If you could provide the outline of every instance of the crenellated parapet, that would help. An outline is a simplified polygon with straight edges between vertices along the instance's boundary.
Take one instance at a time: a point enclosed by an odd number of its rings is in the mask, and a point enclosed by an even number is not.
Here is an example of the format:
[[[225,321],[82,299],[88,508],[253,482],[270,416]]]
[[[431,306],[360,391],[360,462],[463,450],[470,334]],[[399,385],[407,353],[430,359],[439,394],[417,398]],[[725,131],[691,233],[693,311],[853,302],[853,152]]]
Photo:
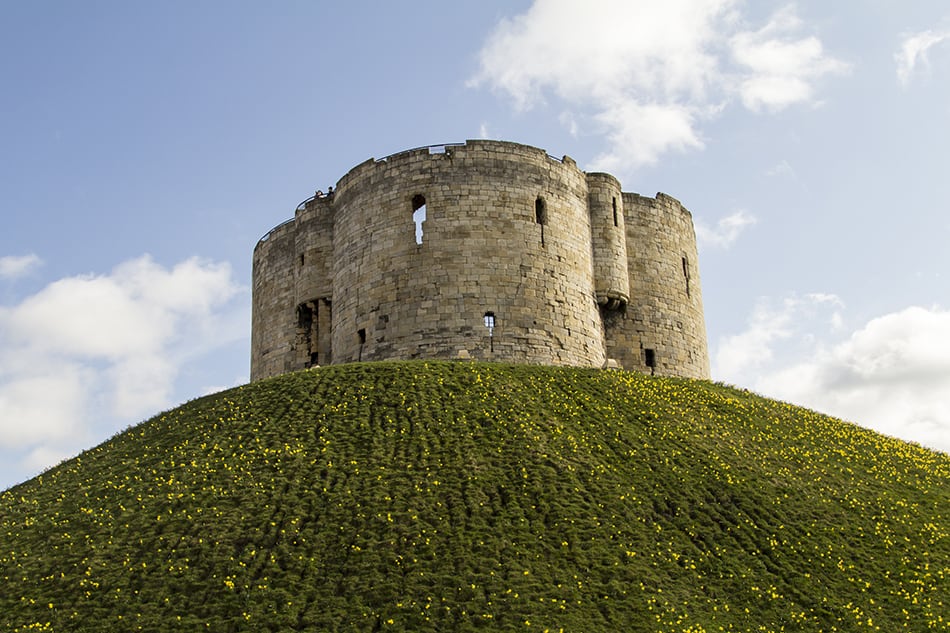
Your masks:
[[[362,162],[342,177],[333,191],[300,203],[293,220],[274,229],[255,247],[251,378],[256,379],[318,364],[391,359],[462,358],[543,364],[603,366],[609,356],[626,367],[661,373],[708,377],[708,364],[692,222],[676,200],[660,195],[655,200],[621,192],[620,183],[610,174],[582,172],[570,157],[557,159],[536,148],[509,142],[470,141],[460,144],[421,148]],[[684,284],[677,265],[691,275],[688,300],[672,300]],[[696,359],[682,364],[682,351]]]

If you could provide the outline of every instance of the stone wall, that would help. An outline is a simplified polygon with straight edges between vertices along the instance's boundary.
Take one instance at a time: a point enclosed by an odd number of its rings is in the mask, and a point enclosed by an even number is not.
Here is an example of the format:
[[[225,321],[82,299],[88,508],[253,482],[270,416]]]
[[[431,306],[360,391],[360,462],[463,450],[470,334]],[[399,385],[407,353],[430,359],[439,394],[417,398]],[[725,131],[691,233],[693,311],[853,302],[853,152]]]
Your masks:
[[[605,315],[605,324],[608,356],[617,359],[623,367],[656,374],[695,377],[709,377],[709,364],[704,317],[697,260],[697,248],[691,215],[676,199],[661,193],[654,198],[624,192],[623,199],[626,216],[627,248],[631,287],[630,300],[625,310]]]
[[[252,271],[252,324],[251,347],[251,379],[255,379],[284,373],[298,368],[294,362],[294,345],[296,328],[295,245],[296,226],[292,220],[272,230],[257,245],[254,251]]]
[[[299,205],[295,217],[296,234],[295,239],[295,278],[297,317],[294,364],[298,368],[332,363],[332,348],[330,336],[332,331],[333,261],[334,210],[331,199],[321,194]]]
[[[540,150],[510,143],[471,142],[435,154],[424,148],[361,165],[340,181],[334,197],[335,217],[334,258],[333,351],[335,361],[426,358],[456,358],[462,353],[478,359],[597,366],[605,361],[601,326],[591,283],[591,244],[585,175],[572,163],[552,159]],[[416,243],[413,200],[424,200],[426,213],[421,243]],[[484,316],[494,315],[494,327],[489,331]]]
[[[319,364],[387,359],[458,358],[602,367],[608,357],[617,358],[624,367],[667,374],[709,377],[693,228],[689,213],[670,197],[645,198],[621,192],[619,181],[609,174],[584,174],[570,158],[557,159],[536,148],[498,141],[469,141],[463,144],[409,150],[380,160],[368,159],[341,178],[332,194],[312,198],[298,207],[294,220],[275,229],[255,248],[251,380]],[[684,270],[690,274],[688,296]]]

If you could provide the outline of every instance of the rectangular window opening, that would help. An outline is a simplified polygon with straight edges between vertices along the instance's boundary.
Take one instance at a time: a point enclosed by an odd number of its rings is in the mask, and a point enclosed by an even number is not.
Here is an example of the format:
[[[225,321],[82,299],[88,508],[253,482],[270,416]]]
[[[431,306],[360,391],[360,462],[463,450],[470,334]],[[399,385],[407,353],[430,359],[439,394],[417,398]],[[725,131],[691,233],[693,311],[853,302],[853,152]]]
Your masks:
[[[298,351],[298,361],[303,363],[303,367],[308,368],[318,364],[320,359],[318,353],[319,349],[320,337],[324,333],[320,323],[319,301],[315,299],[298,305],[297,310],[297,336],[296,347]]]
[[[493,332],[496,325],[496,321],[494,312],[489,311],[484,314],[484,326],[488,329],[490,341],[490,351],[493,352]]]
[[[547,211],[545,202],[542,197],[538,196],[535,202],[535,214],[536,222],[540,227],[541,246],[545,247],[545,241],[544,228],[547,223]]]
[[[651,369],[651,375],[654,371],[656,366],[656,357],[655,350],[647,347],[644,351],[645,361],[645,365]]]

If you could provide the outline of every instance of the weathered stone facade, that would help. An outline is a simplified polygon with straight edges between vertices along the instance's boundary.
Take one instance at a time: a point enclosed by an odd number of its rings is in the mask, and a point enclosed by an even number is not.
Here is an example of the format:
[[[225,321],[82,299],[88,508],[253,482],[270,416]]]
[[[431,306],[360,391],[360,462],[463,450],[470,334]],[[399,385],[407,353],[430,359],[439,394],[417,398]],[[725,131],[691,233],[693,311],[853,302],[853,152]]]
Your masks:
[[[622,192],[618,181],[610,174],[582,172],[569,157],[557,159],[536,148],[508,142],[470,141],[462,144],[416,149],[357,165],[338,182],[335,191],[317,195],[298,206],[294,218],[270,231],[254,249],[251,380],[322,364],[391,359],[456,358],[602,367],[610,357],[626,368],[659,374],[708,378],[709,365],[694,232],[690,214],[677,200],[660,193],[655,199]]]

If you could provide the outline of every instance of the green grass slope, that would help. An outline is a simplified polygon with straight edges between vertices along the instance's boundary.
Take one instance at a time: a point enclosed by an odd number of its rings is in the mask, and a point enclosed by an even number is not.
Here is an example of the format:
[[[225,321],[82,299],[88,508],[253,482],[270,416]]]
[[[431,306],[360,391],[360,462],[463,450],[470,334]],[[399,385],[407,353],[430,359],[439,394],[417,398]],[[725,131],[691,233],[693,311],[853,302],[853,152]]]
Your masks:
[[[677,631],[947,631],[950,584],[950,456],[901,442],[795,407],[708,382],[653,378],[626,372],[541,367],[419,362],[342,365],[282,376],[190,402],[122,433],[104,444],[0,495],[0,631]]]

